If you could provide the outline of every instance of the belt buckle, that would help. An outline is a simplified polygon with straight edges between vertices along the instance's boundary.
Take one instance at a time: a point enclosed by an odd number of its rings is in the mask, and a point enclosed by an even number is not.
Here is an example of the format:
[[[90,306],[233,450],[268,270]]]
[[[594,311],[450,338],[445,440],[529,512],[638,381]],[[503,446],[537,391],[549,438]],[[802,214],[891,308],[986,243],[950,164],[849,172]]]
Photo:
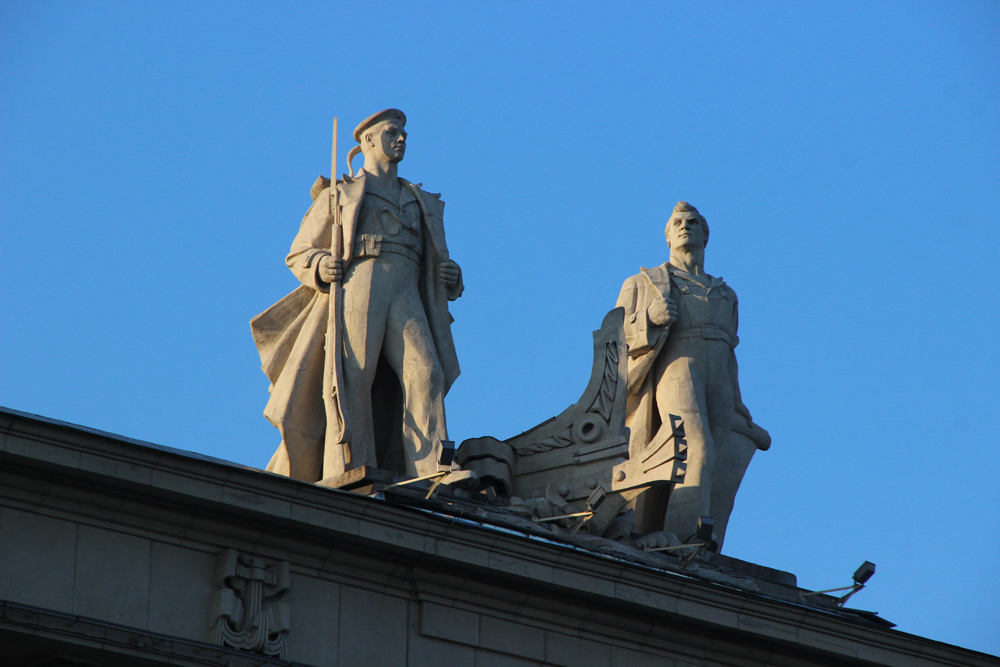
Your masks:
[[[713,340],[722,340],[721,332],[717,328],[705,326],[706,327],[702,327],[702,337],[706,339]]]

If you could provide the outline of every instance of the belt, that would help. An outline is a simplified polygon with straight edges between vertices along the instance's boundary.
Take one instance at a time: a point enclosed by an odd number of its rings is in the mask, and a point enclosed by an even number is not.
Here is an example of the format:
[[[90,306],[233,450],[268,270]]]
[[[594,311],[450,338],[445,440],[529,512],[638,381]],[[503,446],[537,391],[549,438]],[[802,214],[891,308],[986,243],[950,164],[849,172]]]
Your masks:
[[[370,257],[377,257],[383,252],[405,256],[420,265],[420,254],[413,249],[398,243],[390,242],[385,241],[381,235],[369,234],[361,234],[356,238],[354,246],[355,250],[355,257],[359,259]]]
[[[698,337],[709,340],[720,340],[735,348],[739,341],[738,336],[730,336],[726,331],[714,326],[703,326],[699,327],[692,327],[681,330],[670,329],[669,337],[674,340],[686,338],[693,338]]]
[[[388,253],[401,255],[410,259],[419,265],[421,259],[420,255],[414,250],[401,244],[391,243],[387,243],[384,239],[379,250],[383,253]]]

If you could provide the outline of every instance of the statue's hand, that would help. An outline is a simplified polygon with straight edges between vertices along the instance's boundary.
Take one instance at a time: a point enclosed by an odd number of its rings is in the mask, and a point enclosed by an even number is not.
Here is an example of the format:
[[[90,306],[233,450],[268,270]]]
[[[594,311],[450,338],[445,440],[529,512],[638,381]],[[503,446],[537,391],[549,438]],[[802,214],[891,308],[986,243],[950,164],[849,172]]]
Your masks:
[[[440,268],[441,280],[446,288],[454,288],[457,284],[460,272],[458,265],[454,262],[450,260],[443,260],[440,264]]]
[[[750,438],[756,445],[759,450],[764,451],[768,450],[770,448],[772,440],[768,432],[757,424],[750,422]]]
[[[318,268],[318,272],[320,279],[327,283],[340,282],[343,276],[343,260],[328,255],[321,258]]]
[[[660,296],[654,299],[647,309],[648,316],[651,323],[657,326],[668,326],[677,320],[677,307],[676,303],[672,298]]]

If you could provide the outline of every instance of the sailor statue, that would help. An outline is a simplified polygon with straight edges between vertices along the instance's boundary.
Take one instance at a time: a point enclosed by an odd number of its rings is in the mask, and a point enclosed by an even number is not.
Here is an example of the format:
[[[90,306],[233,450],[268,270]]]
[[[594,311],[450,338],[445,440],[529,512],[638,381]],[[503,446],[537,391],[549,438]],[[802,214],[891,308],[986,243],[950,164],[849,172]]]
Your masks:
[[[448,301],[457,299],[464,291],[461,268],[449,258],[443,226],[443,201],[396,174],[406,148],[405,114],[390,108],[361,121],[353,133],[365,162],[357,176],[343,176],[332,192],[322,176],[312,188],[314,202],[306,214],[285,262],[303,285],[251,322],[264,370],[272,384],[265,415],[280,431],[282,440],[267,469],[309,482],[335,478],[351,469],[366,465],[418,477],[436,472],[441,443],[448,440],[443,399],[460,372],[452,335]],[[330,395],[337,403],[336,438],[327,433]],[[337,323],[329,324],[334,298],[337,302]],[[323,377],[333,362],[339,373]],[[340,358],[327,358],[329,346]]]
[[[671,415],[682,417],[687,441],[687,464],[684,479],[669,491],[650,489],[635,501],[636,523],[640,533],[668,533],[662,543],[693,540],[701,516],[714,518],[716,548],[720,547],[739,484],[755,449],[768,449],[771,437],[752,418],[741,397],[736,360],[738,305],[736,293],[723,279],[704,272],[704,254],[709,235],[708,223],[695,207],[680,201],[666,224],[665,235],[670,251],[669,262],[627,278],[621,290],[617,305],[625,308],[624,328],[629,351],[626,425],[631,429],[630,458],[639,458],[643,449],[671,437]]]

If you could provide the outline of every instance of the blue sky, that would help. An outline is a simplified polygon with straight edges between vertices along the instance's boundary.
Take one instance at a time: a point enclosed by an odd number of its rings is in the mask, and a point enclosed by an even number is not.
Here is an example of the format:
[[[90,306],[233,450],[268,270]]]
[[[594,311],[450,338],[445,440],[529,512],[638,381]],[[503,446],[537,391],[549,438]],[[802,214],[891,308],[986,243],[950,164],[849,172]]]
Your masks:
[[[906,632],[999,654],[1000,522],[998,423],[1000,295],[1000,5],[994,2],[766,3],[628,3],[612,12],[607,3],[363,3],[5,2],[0,11],[0,405],[262,467],[279,441],[277,431],[261,415],[268,393],[247,321],[297,286],[283,262],[318,174],[328,174],[331,116],[341,118],[340,144],[346,152],[355,123],[389,105],[406,111],[410,146],[399,174],[443,195],[451,255],[463,268],[467,290],[451,311],[463,373],[446,400],[451,437],[511,436],[557,414],[578,399],[590,374],[591,338],[627,276],[667,260],[662,227],[677,200],[693,202],[712,224],[705,268],[725,278],[741,297],[740,368],[744,400],[775,442],[750,465],[727,535],[727,554],[796,573],[802,586],[818,589],[845,585],[863,559],[877,563],[877,574],[851,604],[879,612]]]

